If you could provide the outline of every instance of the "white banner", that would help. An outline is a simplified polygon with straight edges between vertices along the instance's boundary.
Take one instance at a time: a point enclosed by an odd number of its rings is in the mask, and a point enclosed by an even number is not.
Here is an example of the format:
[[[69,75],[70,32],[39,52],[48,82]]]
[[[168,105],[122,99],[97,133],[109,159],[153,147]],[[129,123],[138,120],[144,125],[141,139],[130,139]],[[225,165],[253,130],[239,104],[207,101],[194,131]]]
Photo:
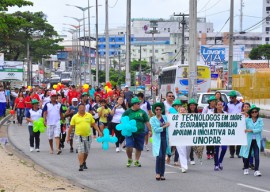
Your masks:
[[[247,145],[247,139],[246,135],[244,131],[246,128],[245,119],[244,115],[238,114],[201,114],[168,114],[168,120],[170,124],[169,129],[169,142],[171,146],[183,146],[216,145]]]

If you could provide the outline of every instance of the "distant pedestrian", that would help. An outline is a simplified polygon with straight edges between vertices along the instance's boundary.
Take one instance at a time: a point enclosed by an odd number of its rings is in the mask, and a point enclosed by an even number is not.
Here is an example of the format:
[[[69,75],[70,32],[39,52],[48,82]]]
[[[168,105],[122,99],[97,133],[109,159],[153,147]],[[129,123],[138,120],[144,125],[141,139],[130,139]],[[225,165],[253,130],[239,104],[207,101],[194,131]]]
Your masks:
[[[129,107],[131,104],[131,100],[133,97],[133,92],[129,90],[129,86],[127,85],[125,85],[124,96],[125,94],[125,98],[127,101]]]
[[[1,84],[0,86],[0,118],[5,116],[7,104],[8,101],[7,98],[4,88]]]
[[[94,119],[90,113],[85,112],[85,107],[84,103],[79,105],[78,113],[72,117],[71,121],[70,123],[71,127],[68,131],[67,140],[67,142],[70,142],[70,135],[73,129],[75,129],[75,141],[77,146],[78,152],[78,157],[80,166],[79,167],[79,171],[83,171],[83,170],[88,168],[86,164],[86,161],[89,153],[92,140],[91,133],[91,126],[98,131],[99,135],[102,135],[98,127],[95,123]]]
[[[31,101],[32,107],[33,108],[26,112],[26,119],[28,123],[28,127],[30,138],[29,137],[30,145],[30,152],[34,151],[34,148],[38,153],[40,150],[40,132],[34,132],[33,129],[33,122],[39,120],[42,116],[42,111],[43,110],[39,109],[39,101],[35,99],[34,99]],[[35,142],[35,147],[34,145]]]
[[[152,111],[156,115],[150,118],[150,122],[152,129],[153,133],[152,138],[153,139],[152,144],[152,151],[155,158],[156,156],[156,180],[165,180],[164,174],[165,172],[165,164],[166,150],[170,150],[170,148],[168,144],[168,131],[169,123],[166,116],[161,114],[165,112],[165,108],[163,103],[157,103],[152,106]]]
[[[17,120],[19,125],[22,126],[23,116],[24,116],[25,104],[25,99],[23,93],[24,92],[19,92],[18,96],[15,100],[15,102],[14,109],[12,110],[16,110],[17,114]]]

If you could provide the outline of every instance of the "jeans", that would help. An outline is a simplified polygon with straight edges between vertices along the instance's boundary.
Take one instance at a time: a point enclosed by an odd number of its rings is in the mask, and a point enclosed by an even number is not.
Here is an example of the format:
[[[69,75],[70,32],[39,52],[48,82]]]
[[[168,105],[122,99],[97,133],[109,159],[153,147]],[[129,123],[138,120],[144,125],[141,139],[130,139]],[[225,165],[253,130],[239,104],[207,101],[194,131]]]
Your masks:
[[[19,124],[22,124],[24,113],[24,108],[18,108],[16,109],[17,115],[17,119]]]
[[[6,107],[7,103],[5,102],[0,102],[0,117],[4,116],[2,117],[4,117],[6,112]]]
[[[159,156],[156,157],[156,174],[160,174],[160,176],[164,176],[165,168],[165,160],[166,152],[167,144],[166,137],[161,137],[161,141],[160,146]]]
[[[227,150],[227,146],[219,146],[215,146],[215,154],[214,158],[215,166],[219,166],[219,163],[220,165],[223,161],[223,159]],[[219,151],[220,147],[221,147],[221,152],[219,156]]]
[[[28,128],[30,136],[29,140],[30,142],[30,147],[34,147],[34,140],[35,142],[35,148],[38,149],[39,149],[40,141],[40,134],[39,130],[38,132],[33,132],[33,126],[28,126]]]
[[[27,117],[27,115],[29,112],[31,108],[25,108],[24,116]]]
[[[259,148],[255,139],[253,139],[251,143],[250,149],[249,150],[249,154],[248,158],[245,158],[244,168],[247,169],[249,168],[249,163],[251,155],[252,149],[254,153],[255,165],[255,171],[259,170]]]
[[[192,146],[191,146],[190,150],[190,154],[189,155],[190,161],[194,161],[194,150]]]

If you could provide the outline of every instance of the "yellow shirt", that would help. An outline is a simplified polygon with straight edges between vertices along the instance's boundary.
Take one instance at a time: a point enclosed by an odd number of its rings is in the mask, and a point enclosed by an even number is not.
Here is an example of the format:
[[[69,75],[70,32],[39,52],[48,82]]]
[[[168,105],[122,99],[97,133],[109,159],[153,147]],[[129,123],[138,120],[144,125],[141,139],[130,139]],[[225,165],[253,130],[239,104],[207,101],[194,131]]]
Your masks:
[[[106,115],[108,116],[111,111],[111,109],[109,108],[105,109],[104,108],[100,117],[99,121],[103,123],[107,123],[108,122],[107,117],[103,116]],[[100,112],[102,109],[102,107],[99,107],[97,110],[97,112]]]
[[[91,125],[96,122],[91,114],[86,112],[84,116],[80,116],[79,113],[78,113],[72,117],[70,124],[70,125],[75,126],[75,134],[81,136],[90,136],[91,134]]]

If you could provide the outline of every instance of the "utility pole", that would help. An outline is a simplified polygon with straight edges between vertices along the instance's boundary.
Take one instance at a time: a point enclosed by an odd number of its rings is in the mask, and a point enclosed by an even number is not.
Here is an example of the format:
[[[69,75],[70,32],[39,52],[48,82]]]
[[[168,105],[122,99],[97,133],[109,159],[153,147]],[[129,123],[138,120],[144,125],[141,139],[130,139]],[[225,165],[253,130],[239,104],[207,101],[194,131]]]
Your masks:
[[[99,59],[98,44],[98,0],[96,0],[96,86],[100,85],[99,84],[99,80],[98,82],[99,76]]]
[[[88,58],[89,72],[89,84],[92,85],[92,80],[91,67],[92,69],[91,62],[91,35],[90,20],[90,7],[91,9],[90,4],[90,0],[88,0],[88,28],[89,44],[89,54]]]
[[[181,64],[184,64],[185,56],[184,57],[185,49],[185,33],[184,35],[185,29],[185,25],[187,24],[185,20],[185,16],[189,16],[189,14],[179,13],[181,14],[176,15],[175,13],[174,16],[181,17],[182,17],[182,21],[180,22],[182,26],[182,35],[181,33],[182,37],[180,38],[182,38],[181,49]]]
[[[125,82],[126,80],[126,85],[130,86],[131,84],[130,66],[130,61],[131,43],[131,0],[127,0],[127,7],[126,24],[126,65],[125,69],[126,71],[125,73],[126,77]]]
[[[140,45],[140,52],[139,65],[139,79],[140,77],[139,85],[143,85],[141,84],[142,78],[142,72],[141,59],[141,51],[142,45]]]
[[[106,44],[106,52],[105,63],[106,61],[105,66],[105,81],[108,82],[109,80],[109,72],[110,68],[109,57],[110,52],[109,51],[109,33],[108,29],[109,31],[108,26],[108,0],[105,0],[105,15],[106,13],[105,22],[105,28]]]
[[[27,85],[30,85],[31,87],[31,78],[30,80],[31,77],[30,72],[31,74],[30,63],[30,52],[29,43],[29,39],[27,39],[27,46],[26,44],[27,48]]]
[[[243,30],[243,9],[244,5],[243,0],[240,0],[240,32],[244,31]]]
[[[152,90],[151,93],[153,99],[153,103],[156,103],[156,91],[157,85],[154,80],[156,73],[155,75],[156,70],[155,65],[155,51],[154,49],[155,39],[154,35],[160,33],[157,29],[158,25],[157,21],[152,20],[151,22],[150,20],[150,28],[151,26],[152,30],[146,32],[146,34],[152,34],[152,51],[151,68],[152,69],[151,72],[152,72],[151,75],[151,87],[152,85],[151,90]]]
[[[228,82],[227,89],[231,90],[232,88],[232,73],[233,57],[233,34],[234,28],[233,30],[234,20],[234,0],[231,0],[230,3],[230,20],[229,37],[229,53],[228,70]]]
[[[85,39],[86,41],[85,37],[86,39],[85,28],[85,13],[83,9],[83,31],[84,37],[83,44],[84,42],[83,46],[84,46],[82,50],[84,52],[82,53],[84,58],[83,60],[84,66],[84,84],[88,83],[86,81],[86,71],[87,67],[86,62],[86,44],[84,43],[86,43]]]
[[[197,0],[189,0],[189,11],[190,15],[189,18],[190,22],[189,31],[189,73],[188,86],[189,90],[188,95],[189,99],[193,98],[196,99],[197,97]]]

